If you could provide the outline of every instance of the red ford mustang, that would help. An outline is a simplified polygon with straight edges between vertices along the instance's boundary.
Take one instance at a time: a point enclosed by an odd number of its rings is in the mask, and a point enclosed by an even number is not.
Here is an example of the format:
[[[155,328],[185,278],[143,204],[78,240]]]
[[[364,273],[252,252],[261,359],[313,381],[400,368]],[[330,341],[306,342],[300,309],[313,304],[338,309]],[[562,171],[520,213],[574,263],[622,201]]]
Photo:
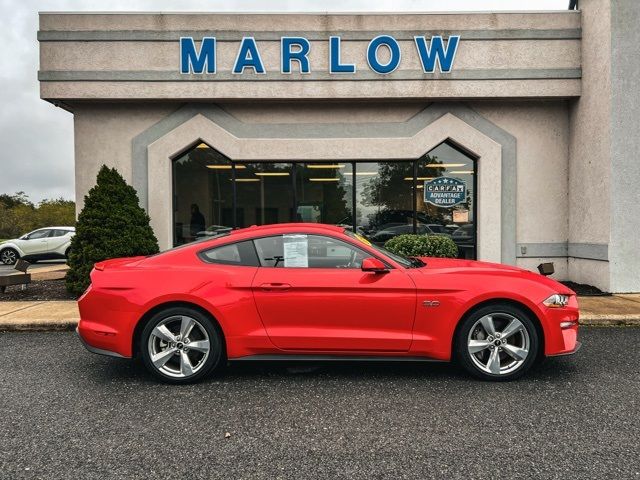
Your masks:
[[[335,226],[298,223],[245,228],[173,249],[154,256],[117,259],[97,263],[91,275],[92,284],[79,300],[81,318],[78,328],[79,337],[90,351],[120,357],[140,356],[149,370],[162,379],[174,383],[194,382],[229,361],[282,360],[399,360],[456,361],[472,374],[483,379],[504,380],[520,377],[541,357],[574,353],[578,348],[578,307],[575,293],[551,278],[510,266],[473,261],[432,258],[403,258],[371,244],[365,238]]]

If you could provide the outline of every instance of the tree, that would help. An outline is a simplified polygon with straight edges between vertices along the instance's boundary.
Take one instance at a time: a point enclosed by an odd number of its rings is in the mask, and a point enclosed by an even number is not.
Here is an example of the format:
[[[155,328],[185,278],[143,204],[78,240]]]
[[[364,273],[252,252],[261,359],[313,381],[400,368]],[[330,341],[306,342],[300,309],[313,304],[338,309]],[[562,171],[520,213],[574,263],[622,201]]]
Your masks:
[[[128,185],[116,169],[109,168],[103,165],[98,173],[96,185],[91,189],[85,199],[84,207],[79,215],[76,227],[76,233],[70,246],[69,264],[70,268],[66,277],[67,290],[79,296],[90,284],[90,273],[95,263],[106,259],[144,255],[150,255],[158,252],[158,242],[150,226],[150,217],[139,205],[139,200],[135,189]]]

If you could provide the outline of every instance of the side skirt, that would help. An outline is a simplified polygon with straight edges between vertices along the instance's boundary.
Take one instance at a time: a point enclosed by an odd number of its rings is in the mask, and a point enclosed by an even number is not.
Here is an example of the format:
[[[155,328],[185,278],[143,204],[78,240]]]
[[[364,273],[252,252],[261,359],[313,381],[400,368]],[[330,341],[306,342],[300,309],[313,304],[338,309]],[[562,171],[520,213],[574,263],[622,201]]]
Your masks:
[[[424,357],[406,356],[364,356],[342,355],[293,354],[284,354],[280,355],[270,354],[260,354],[228,359],[228,363],[273,362],[342,362],[346,363],[357,362],[408,362],[431,363],[447,363],[446,361]]]

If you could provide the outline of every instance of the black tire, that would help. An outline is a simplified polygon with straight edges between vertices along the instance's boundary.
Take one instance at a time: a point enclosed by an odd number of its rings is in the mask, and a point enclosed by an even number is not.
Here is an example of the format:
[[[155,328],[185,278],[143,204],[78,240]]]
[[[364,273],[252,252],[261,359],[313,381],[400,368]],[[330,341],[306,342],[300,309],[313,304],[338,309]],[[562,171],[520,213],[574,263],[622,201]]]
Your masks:
[[[223,339],[218,326],[214,324],[211,318],[198,310],[186,307],[171,307],[154,314],[143,329],[138,346],[145,366],[152,374],[166,383],[177,384],[187,384],[199,381],[221,366],[225,356]],[[209,351],[207,357],[193,374],[189,376],[177,377],[166,373],[156,367],[152,361],[149,343],[153,332],[156,327],[172,317],[192,317],[206,332],[209,342]],[[170,362],[179,362],[181,352],[177,351],[178,359],[172,356]]]
[[[20,257],[19,253],[14,248],[8,247],[0,251],[0,258],[3,264],[8,265],[14,265]]]
[[[533,366],[540,354],[540,336],[530,313],[514,305],[506,303],[497,303],[485,306],[473,312],[461,321],[456,334],[454,352],[455,360],[469,373],[479,379],[491,381],[510,381],[521,377]],[[509,316],[520,321],[528,339],[527,357],[521,363],[510,370],[505,365],[505,372],[499,374],[491,373],[481,369],[479,363],[485,364],[481,356],[488,359],[487,355],[493,354],[493,349],[500,349],[495,354],[500,356],[497,362],[515,362],[515,359],[502,350],[503,347],[490,346],[491,350],[474,353],[477,362],[472,358],[472,354],[469,350],[470,329],[483,328],[476,324],[487,316],[492,316],[496,324],[500,321],[505,323],[510,322]],[[525,342],[525,334],[518,332],[513,337],[516,341]],[[490,336],[483,340],[488,342]],[[495,331],[500,331],[497,325]],[[482,330],[480,334],[487,334]]]
[[[65,260],[67,260],[68,262],[70,250],[70,247],[66,249],[64,254]]]

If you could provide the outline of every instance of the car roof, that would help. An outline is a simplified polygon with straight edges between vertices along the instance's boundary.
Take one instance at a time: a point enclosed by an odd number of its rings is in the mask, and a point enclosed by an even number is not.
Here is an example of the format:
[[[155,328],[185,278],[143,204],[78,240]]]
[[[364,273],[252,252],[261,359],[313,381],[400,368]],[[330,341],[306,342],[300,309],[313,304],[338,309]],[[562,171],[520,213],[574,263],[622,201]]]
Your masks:
[[[255,225],[249,227],[233,230],[229,234],[233,235],[256,234],[269,233],[288,232],[306,230],[315,230],[328,232],[341,233],[345,232],[345,228],[333,225],[314,223],[297,222],[299,223],[286,223],[263,225],[259,226]]]
[[[75,227],[63,226],[48,226],[44,227],[40,227],[35,229],[28,232],[26,233],[32,233],[37,231],[46,230],[66,230],[75,232]]]

